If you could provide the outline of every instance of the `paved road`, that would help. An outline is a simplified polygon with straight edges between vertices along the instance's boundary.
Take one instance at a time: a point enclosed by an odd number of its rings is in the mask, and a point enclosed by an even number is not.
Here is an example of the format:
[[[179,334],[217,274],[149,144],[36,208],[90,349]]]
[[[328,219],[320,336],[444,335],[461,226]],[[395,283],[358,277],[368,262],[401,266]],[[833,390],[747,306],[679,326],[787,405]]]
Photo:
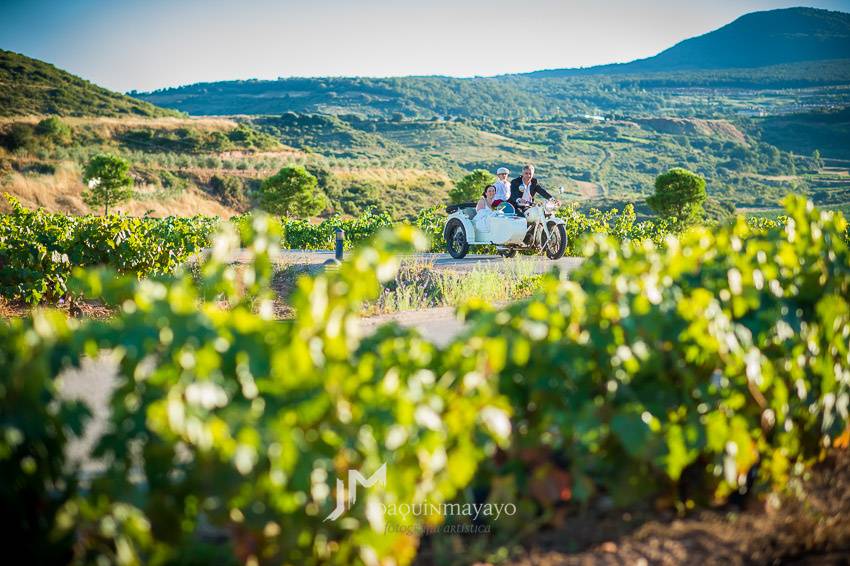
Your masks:
[[[462,330],[464,326],[462,322],[456,318],[453,307],[441,307],[415,311],[405,311],[361,319],[361,328],[365,334],[370,334],[380,326],[389,322],[395,322],[403,326],[417,329],[422,336],[438,346],[444,346]]]
[[[471,254],[462,259],[454,259],[446,253],[420,253],[404,257],[409,259],[429,264],[435,269],[457,271],[469,271],[475,269],[491,269],[503,271],[518,269],[524,270],[526,264],[533,273],[544,273],[556,266],[564,271],[571,271],[581,264],[583,258],[573,257],[566,257],[553,261],[543,256],[518,256],[510,259],[495,255],[483,255]],[[320,265],[335,256],[332,251],[320,250],[316,251],[308,250],[282,250],[277,262],[284,265]],[[232,256],[233,263],[247,263],[248,255],[246,250],[241,250]]]

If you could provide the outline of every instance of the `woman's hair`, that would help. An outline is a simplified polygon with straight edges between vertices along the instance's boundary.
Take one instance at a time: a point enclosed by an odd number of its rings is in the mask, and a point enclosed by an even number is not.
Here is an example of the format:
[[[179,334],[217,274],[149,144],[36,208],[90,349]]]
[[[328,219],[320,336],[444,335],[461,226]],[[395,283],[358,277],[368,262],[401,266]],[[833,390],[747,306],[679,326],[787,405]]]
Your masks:
[[[485,187],[482,193],[482,197],[484,197],[486,198],[487,191],[489,188],[493,188],[495,192],[496,188],[494,184],[493,186],[492,184]]]

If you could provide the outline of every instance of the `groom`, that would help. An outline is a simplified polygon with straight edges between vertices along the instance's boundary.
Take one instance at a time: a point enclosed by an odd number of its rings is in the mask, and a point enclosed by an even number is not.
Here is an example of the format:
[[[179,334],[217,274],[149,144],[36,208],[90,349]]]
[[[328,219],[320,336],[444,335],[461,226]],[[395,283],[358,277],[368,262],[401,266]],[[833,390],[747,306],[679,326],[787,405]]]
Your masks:
[[[512,180],[510,184],[510,195],[508,200],[518,212],[522,212],[532,204],[534,195],[540,195],[548,199],[553,198],[538,182],[534,175],[534,166],[529,164],[523,167],[521,176]]]

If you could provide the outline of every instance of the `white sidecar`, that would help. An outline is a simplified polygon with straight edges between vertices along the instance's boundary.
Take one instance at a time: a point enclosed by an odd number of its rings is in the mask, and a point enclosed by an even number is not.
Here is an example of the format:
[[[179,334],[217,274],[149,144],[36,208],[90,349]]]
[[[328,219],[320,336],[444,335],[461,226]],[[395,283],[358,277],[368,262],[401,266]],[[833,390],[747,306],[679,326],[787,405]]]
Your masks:
[[[563,256],[566,248],[566,235],[563,220],[554,216],[552,207],[541,205],[533,206],[525,211],[525,215],[514,213],[511,206],[510,212],[485,210],[480,212],[476,211],[474,202],[447,206],[448,217],[443,231],[448,253],[454,258],[459,259],[466,256],[471,245],[495,245],[499,254],[511,258],[520,250],[530,250],[544,253],[553,260]]]

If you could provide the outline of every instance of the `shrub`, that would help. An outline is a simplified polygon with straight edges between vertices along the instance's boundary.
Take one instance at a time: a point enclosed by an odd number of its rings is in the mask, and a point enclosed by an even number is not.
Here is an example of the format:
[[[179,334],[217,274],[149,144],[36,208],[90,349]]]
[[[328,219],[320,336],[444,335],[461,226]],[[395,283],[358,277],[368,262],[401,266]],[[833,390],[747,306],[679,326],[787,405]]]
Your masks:
[[[77,496],[76,469],[65,460],[67,439],[80,436],[89,411],[79,402],[73,402],[59,396],[55,377],[60,369],[60,360],[78,358],[79,353],[63,347],[71,338],[77,325],[60,312],[39,312],[31,319],[0,320],[0,431],[0,518],[4,539],[19,544],[22,552],[34,563],[69,563],[72,535],[58,536],[55,530],[57,516],[63,507]]]
[[[415,220],[415,224],[428,238],[431,244],[430,251],[442,251],[445,247],[445,243],[443,237],[443,231],[447,216],[444,206],[439,205],[420,210]]]
[[[516,514],[502,515],[495,528],[543,524],[557,505],[603,493],[618,504],[660,496],[656,502],[680,500],[681,508],[724,501],[731,493],[783,485],[826,451],[847,427],[850,394],[850,258],[843,215],[820,212],[800,197],[787,199],[785,222],[754,231],[743,219],[711,229],[696,227],[668,237],[666,246],[599,236],[586,243],[587,259],[567,280],[549,276],[529,299],[498,308],[476,302],[464,309],[470,328],[441,349],[411,331],[392,324],[361,341],[355,316],[396,273],[400,255],[426,246],[423,237],[406,226],[382,234],[334,271],[300,279],[293,300],[296,318],[284,325],[268,317],[276,227],[263,215],[241,218],[252,261],[238,270],[227,264],[238,241],[228,223],[194,278],[186,270],[141,281],[106,269],[80,270],[72,283],[73,292],[122,306],[110,319],[71,321],[58,313],[41,311],[0,326],[0,487],[2,521],[26,550],[79,563],[118,561],[141,563],[200,560],[283,563],[410,563],[416,550],[416,537],[384,526],[436,525],[447,519],[436,504],[472,501],[515,505]],[[106,431],[91,453],[111,463],[82,493],[71,489],[78,477],[64,459],[67,435],[79,435],[83,412],[57,395],[55,378],[61,368],[108,349],[120,365],[108,410]],[[361,492],[339,521],[325,520],[346,489],[333,490],[352,469],[370,476],[386,463],[386,485]],[[393,516],[386,509],[403,503],[420,507],[417,515]]]
[[[370,210],[379,210],[383,211],[385,206],[384,195],[387,193],[375,184],[367,181],[351,181],[343,189],[336,189],[337,193],[331,193],[332,197],[331,202],[335,210],[352,215],[359,215]]]
[[[52,116],[42,120],[35,126],[35,133],[49,142],[49,145],[59,145],[66,146],[71,144],[73,137],[71,128],[58,117]]]
[[[38,143],[35,134],[35,130],[31,124],[13,124],[3,137],[3,146],[12,151],[19,150],[32,151],[37,147]]]
[[[213,194],[221,200],[225,204],[232,207],[244,207],[247,203],[247,197],[245,193],[245,186],[244,182],[240,177],[232,176],[222,176],[214,175],[210,181],[210,188]]]
[[[13,209],[10,214],[0,215],[0,295],[10,299],[36,303],[64,298],[67,293],[67,281],[74,267],[110,265],[118,272],[142,276],[168,272],[209,243],[209,235],[219,219],[169,217],[164,219],[127,217],[123,215],[113,215],[106,217],[86,216],[80,217],[49,213],[41,209],[33,211],[22,207],[14,198],[6,196]]]
[[[174,174],[166,170],[161,170],[159,173],[159,181],[161,186],[170,192],[179,194],[186,190],[190,183],[185,179]]]
[[[226,232],[218,241],[209,261],[200,266],[199,282],[186,274],[141,282],[103,270],[80,273],[78,293],[97,293],[124,307],[113,319],[84,321],[72,334],[61,331],[64,318],[39,318],[36,333],[14,327],[12,344],[41,352],[40,360],[60,360],[62,352],[110,348],[119,353],[121,369],[109,406],[107,432],[98,440],[95,452],[111,463],[86,490],[61,506],[57,519],[45,515],[40,530],[18,525],[23,541],[33,540],[36,549],[48,540],[65,542],[73,562],[93,562],[119,554],[124,562],[145,563],[199,554],[200,529],[227,542],[216,545],[215,562],[322,563],[411,562],[416,548],[415,536],[381,528],[387,519],[381,507],[403,503],[424,507],[426,513],[388,518],[407,529],[420,519],[433,526],[443,519],[430,505],[450,501],[469,480],[499,431],[504,434],[507,417],[487,380],[464,379],[473,370],[488,371],[482,359],[461,372],[435,364],[439,350],[410,331],[391,326],[361,343],[352,322],[363,302],[376,298],[380,285],[397,267],[395,256],[425,242],[412,231],[403,228],[343,264],[338,272],[300,281],[294,300],[298,316],[288,325],[269,320],[251,307],[264,299],[273,272],[267,252],[275,242],[260,216],[253,221],[254,260],[240,273],[225,264],[236,238]],[[351,469],[370,475],[385,464],[386,486],[363,492],[339,520],[327,520],[342,492],[334,489],[334,478],[345,479]],[[33,383],[25,365],[11,365],[1,376],[0,398],[11,419],[24,418],[27,407],[14,404],[7,383]],[[56,393],[49,388],[38,394],[42,409],[29,415],[36,432],[52,422],[43,409],[56,404]],[[15,489],[12,504],[33,504],[50,492],[46,481],[35,486],[33,497]],[[20,481],[20,469],[2,467],[2,484]],[[64,448],[59,441],[48,454],[60,464]],[[4,517],[21,517],[16,505],[0,510]],[[34,474],[46,474],[39,461],[32,464]],[[0,341],[0,364],[10,346]],[[226,298],[228,311],[211,299]],[[2,451],[0,461],[18,464]]]
[[[382,229],[393,225],[393,220],[389,214],[368,212],[354,219],[344,219],[340,216],[336,215],[317,224],[312,224],[305,220],[283,219],[284,235],[284,247],[291,249],[334,249],[335,243],[335,228],[342,228],[345,233],[345,248],[349,249],[362,243],[372,237]]]
[[[505,368],[500,374],[501,392],[511,400],[515,434],[504,465],[482,481],[512,488],[498,496],[524,498],[528,492],[544,510],[571,498],[583,501],[600,492],[623,504],[657,495],[687,505],[725,500],[731,493],[785,485],[797,466],[815,459],[847,427],[850,395],[850,346],[850,252],[843,236],[848,225],[840,214],[819,212],[799,197],[785,201],[789,217],[783,229],[751,230],[743,219],[715,229],[693,228],[660,249],[649,241],[618,244],[600,236],[588,244],[585,262],[564,281],[550,280],[542,292],[528,300],[496,310],[481,307],[470,312],[472,329],[454,348],[481,340],[503,354]],[[567,477],[564,490],[536,491],[534,481],[557,485]]]

